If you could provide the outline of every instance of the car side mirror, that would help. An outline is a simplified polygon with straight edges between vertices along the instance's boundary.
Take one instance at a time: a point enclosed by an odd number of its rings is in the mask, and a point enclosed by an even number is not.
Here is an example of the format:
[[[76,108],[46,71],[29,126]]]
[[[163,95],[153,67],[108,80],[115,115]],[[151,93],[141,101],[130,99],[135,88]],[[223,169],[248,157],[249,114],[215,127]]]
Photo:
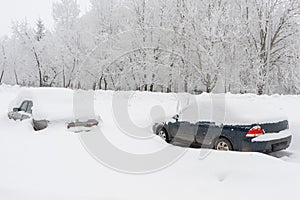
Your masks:
[[[18,108],[13,108],[13,112],[17,112],[21,109]]]
[[[175,115],[173,118],[175,120],[176,120],[177,123],[179,119],[179,115]]]

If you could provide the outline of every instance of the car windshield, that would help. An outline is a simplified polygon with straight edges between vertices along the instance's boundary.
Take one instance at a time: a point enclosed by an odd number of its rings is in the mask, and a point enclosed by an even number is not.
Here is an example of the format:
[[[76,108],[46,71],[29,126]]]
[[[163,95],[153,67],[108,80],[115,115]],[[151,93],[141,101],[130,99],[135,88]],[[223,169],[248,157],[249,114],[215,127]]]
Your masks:
[[[27,102],[23,102],[20,108],[20,111],[22,111],[26,112],[28,106],[28,102],[26,101]]]
[[[28,102],[27,113],[33,114],[32,113],[33,102],[31,101]]]

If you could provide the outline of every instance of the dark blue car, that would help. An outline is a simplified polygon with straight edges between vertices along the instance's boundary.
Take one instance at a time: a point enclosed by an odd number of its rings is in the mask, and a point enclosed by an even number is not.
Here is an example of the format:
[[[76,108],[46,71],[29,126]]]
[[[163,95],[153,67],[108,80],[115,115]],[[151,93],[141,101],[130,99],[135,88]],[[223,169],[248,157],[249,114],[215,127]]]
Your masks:
[[[269,153],[279,151],[288,148],[291,142],[292,136],[289,128],[289,124],[287,120],[270,123],[263,123],[240,125],[218,125],[212,122],[201,121],[194,123],[179,120],[179,115],[176,115],[172,121],[154,125],[153,131],[164,140],[169,143],[186,147],[192,147],[211,148],[223,151],[235,151],[258,152]]]

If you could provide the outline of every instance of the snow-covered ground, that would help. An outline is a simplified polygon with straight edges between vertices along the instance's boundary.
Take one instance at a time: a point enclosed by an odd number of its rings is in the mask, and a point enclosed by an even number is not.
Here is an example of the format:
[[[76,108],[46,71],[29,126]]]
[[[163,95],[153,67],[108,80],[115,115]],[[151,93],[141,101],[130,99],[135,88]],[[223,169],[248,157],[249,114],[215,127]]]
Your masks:
[[[257,153],[219,152],[212,151],[204,157],[208,150],[194,149],[187,150],[179,160],[168,167],[154,173],[135,175],[117,172],[106,167],[95,160],[86,150],[82,143],[80,135],[69,132],[63,122],[57,122],[50,125],[48,129],[37,133],[33,131],[30,121],[18,122],[8,120],[7,115],[8,109],[23,89],[18,87],[0,86],[0,200],[30,200],[51,199],[93,200],[106,199],[110,200],[125,199],[131,200],[136,199],[192,199],[196,198],[225,199],[298,199],[298,188],[300,184],[300,136],[298,132],[300,128],[300,96],[282,96],[230,95],[226,95],[226,99],[238,99],[244,102],[246,106],[253,102],[279,109],[287,115],[293,135],[292,145],[288,150],[276,153],[272,156]],[[102,132],[109,141],[117,147],[133,154],[144,154],[156,151],[169,146],[156,137],[140,140],[125,134],[121,131],[123,123],[128,123],[128,119],[121,120],[123,116],[118,116],[118,106],[123,105],[121,96],[130,96],[127,108],[130,122],[134,121],[137,127],[148,127],[152,120],[176,112],[178,96],[173,94],[135,93],[135,97],[125,92],[115,98],[113,92],[98,91],[95,100],[95,114],[101,116],[102,122],[99,126]],[[258,107],[255,113],[261,112]],[[53,109],[59,111],[59,107]],[[132,133],[134,137],[136,133]]]

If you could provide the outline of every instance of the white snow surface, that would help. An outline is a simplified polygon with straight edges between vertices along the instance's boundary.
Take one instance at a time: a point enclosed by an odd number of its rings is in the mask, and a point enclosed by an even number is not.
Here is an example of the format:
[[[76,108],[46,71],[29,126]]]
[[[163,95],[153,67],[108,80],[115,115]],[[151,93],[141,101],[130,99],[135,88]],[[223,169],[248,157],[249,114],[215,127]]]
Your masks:
[[[31,89],[1,85],[0,90],[0,122],[1,126],[0,135],[0,200],[44,200],[51,199],[64,200],[68,199],[77,200],[94,200],[107,199],[111,200],[168,199],[172,200],[201,198],[206,199],[271,199],[275,200],[290,199],[298,199],[298,190],[300,183],[300,138],[298,130],[300,129],[300,96],[282,96],[230,95],[226,95],[226,101],[234,107],[236,114],[242,118],[241,123],[245,120],[240,111],[240,106],[245,107],[250,111],[253,104],[260,105],[255,111],[258,120],[268,118],[272,121],[282,118],[272,118],[273,113],[280,111],[286,115],[290,123],[290,130],[293,135],[292,145],[288,150],[276,153],[271,156],[257,153],[225,152],[211,151],[206,158],[199,159],[209,150],[190,149],[173,165],[155,173],[139,175],[124,174],[110,169],[97,162],[83,147],[77,134],[69,132],[63,122],[52,123],[46,130],[39,132],[33,132],[30,120],[19,122],[12,121],[7,118],[8,109],[23,90],[37,91],[44,95],[45,103],[54,97],[49,96],[49,90],[62,95],[58,97],[69,101],[71,91],[62,89]],[[116,122],[117,114],[113,112],[114,100],[114,92],[98,91],[95,97],[95,114],[101,116],[102,122],[99,126],[104,134],[112,144],[125,151],[140,154],[157,151],[168,145],[163,142],[157,137],[150,137],[146,140],[140,140],[124,134]],[[129,117],[138,127],[144,127],[150,131],[151,125],[155,121],[159,121],[172,115],[178,111],[178,95],[173,94],[137,93],[122,92],[115,104],[123,103],[129,95],[128,111]],[[60,100],[59,104],[52,117],[58,119],[64,119],[68,116],[63,111],[72,113],[69,109],[61,106]],[[273,112],[266,114],[261,114],[261,109],[274,106]],[[184,100],[182,105],[189,105],[188,101]]]

